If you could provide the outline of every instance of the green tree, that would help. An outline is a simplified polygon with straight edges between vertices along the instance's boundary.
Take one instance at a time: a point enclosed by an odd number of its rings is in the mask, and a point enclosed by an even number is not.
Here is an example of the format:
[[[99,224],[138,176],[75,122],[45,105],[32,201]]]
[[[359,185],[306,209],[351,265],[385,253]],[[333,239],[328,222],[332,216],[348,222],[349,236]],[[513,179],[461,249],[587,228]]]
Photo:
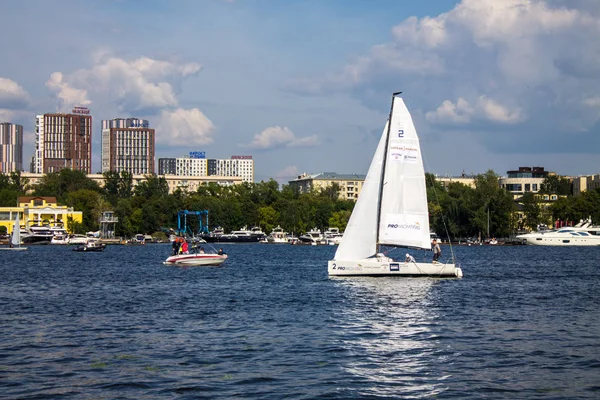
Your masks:
[[[522,209],[524,217],[522,223],[523,221],[523,227],[526,227],[532,230],[536,229],[541,222],[541,208],[536,200],[535,195],[531,192],[526,192],[521,199]]]
[[[572,194],[572,187],[571,183],[567,178],[556,175],[551,175],[546,177],[543,181],[540,186],[540,193],[545,194],[570,195]]]
[[[72,207],[76,210],[82,211],[82,229],[86,231],[94,231],[98,230],[99,224],[99,217],[104,201],[101,196],[97,191],[86,189],[79,189],[66,194],[65,202],[67,206]]]
[[[336,211],[332,213],[329,219],[329,226],[334,227],[338,227],[343,232],[346,228],[351,215],[351,211],[347,210],[342,210],[340,211]]]
[[[271,206],[265,206],[258,209],[259,217],[259,222],[260,226],[264,228],[266,232],[270,232],[276,225],[279,218],[279,213]]]
[[[153,197],[167,197],[169,193],[168,183],[164,177],[159,177],[154,174],[146,175],[146,179],[138,183],[134,190],[134,195],[145,199],[149,199]]]
[[[58,203],[65,203],[66,198],[69,193],[82,189],[92,190],[99,193],[102,191],[99,185],[94,181],[88,178],[84,172],[76,170],[66,169],[62,169],[61,171],[47,174],[43,176],[38,184],[34,186],[34,196],[56,196]]]

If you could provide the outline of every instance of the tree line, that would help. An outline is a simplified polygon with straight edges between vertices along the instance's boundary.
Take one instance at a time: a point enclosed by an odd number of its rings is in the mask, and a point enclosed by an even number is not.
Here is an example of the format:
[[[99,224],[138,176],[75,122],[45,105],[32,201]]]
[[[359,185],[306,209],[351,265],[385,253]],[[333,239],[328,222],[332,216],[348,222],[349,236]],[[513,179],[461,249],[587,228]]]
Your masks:
[[[105,185],[101,186],[80,171],[65,169],[44,175],[37,185],[32,185],[18,173],[0,174],[0,206],[16,207],[17,197],[27,195],[56,197],[58,203],[83,212],[83,222],[74,226],[72,234],[98,230],[100,217],[103,211],[113,211],[118,219],[115,236],[130,237],[138,233],[151,234],[177,227],[177,214],[178,210],[209,211],[209,227],[222,226],[227,232],[244,226],[259,226],[267,233],[278,225],[288,232],[301,233],[316,227],[322,230],[330,226],[345,229],[355,201],[339,199],[340,186],[336,184],[308,193],[300,193],[296,187],[289,185],[280,186],[275,180],[226,186],[211,183],[201,186],[194,192],[178,189],[171,194],[164,176],[148,175],[146,180],[134,185],[133,176],[126,172],[104,172]],[[498,186],[498,175],[491,171],[475,176],[475,188],[454,182],[445,187],[431,174],[426,174],[428,201],[431,228],[442,237],[460,238],[478,236],[509,237],[518,229],[533,229],[540,223],[550,223],[557,218],[574,221],[591,216],[593,220],[600,221],[600,190],[585,192],[578,197],[571,196],[571,187],[568,179],[554,176],[546,178],[541,186],[540,194],[556,194],[562,197],[548,204],[528,192],[516,203],[510,193]],[[199,221],[190,218],[187,223],[193,231],[199,230]]]

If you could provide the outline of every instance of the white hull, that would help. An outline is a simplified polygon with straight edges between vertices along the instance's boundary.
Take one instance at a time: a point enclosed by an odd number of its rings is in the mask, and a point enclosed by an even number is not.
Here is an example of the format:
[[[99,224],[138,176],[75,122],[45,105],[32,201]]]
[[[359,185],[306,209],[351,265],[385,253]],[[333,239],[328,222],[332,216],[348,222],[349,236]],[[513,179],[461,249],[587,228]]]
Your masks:
[[[516,237],[521,239],[528,245],[553,246],[600,246],[600,237],[581,237],[579,238],[571,236],[555,237],[541,234],[539,235],[527,234],[529,235],[520,235]]]
[[[0,248],[0,250],[15,251],[22,251],[27,250],[27,247],[15,247],[11,248],[9,247],[7,248]]]
[[[432,263],[399,262],[391,260],[379,260],[375,257],[356,261],[332,260],[328,262],[328,272],[329,276],[394,276],[417,277],[439,277],[462,278],[463,274],[461,268],[454,264]]]
[[[182,254],[168,257],[164,264],[169,265],[201,266],[217,266],[222,264],[227,259],[227,255],[207,254]]]
[[[275,238],[267,237],[267,243],[274,244],[288,244],[288,239],[287,237],[281,238]]]

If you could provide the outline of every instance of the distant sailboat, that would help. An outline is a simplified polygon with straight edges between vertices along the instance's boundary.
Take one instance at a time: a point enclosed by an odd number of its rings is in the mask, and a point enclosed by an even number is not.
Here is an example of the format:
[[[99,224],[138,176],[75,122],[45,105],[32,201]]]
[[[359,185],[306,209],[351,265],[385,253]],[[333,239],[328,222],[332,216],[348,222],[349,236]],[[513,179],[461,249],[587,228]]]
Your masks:
[[[433,262],[414,262],[411,257],[397,261],[384,254],[381,249],[382,246],[431,249],[431,245],[425,177],[419,141],[411,116],[399,93],[394,93],[389,117],[366,177],[362,189],[334,258],[328,262],[328,275],[333,276],[427,276],[462,277],[462,270],[453,261],[449,263]]]
[[[7,248],[1,248],[1,250],[9,250],[20,251],[27,250],[27,247],[21,247],[20,226],[19,218],[19,214],[17,213],[14,224],[9,247]]]

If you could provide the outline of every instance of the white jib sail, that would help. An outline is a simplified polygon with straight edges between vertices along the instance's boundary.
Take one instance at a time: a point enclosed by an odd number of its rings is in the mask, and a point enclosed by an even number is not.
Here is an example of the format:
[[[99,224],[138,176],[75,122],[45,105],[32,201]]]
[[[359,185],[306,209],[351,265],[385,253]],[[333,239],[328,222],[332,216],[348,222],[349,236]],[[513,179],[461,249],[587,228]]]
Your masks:
[[[394,96],[390,126],[390,130],[382,189],[379,235],[379,244],[423,248],[427,249],[431,248],[428,210],[425,177],[419,141],[411,116],[402,99]]]
[[[11,242],[13,246],[19,246],[20,244],[20,230],[19,215],[17,214],[14,224],[13,229],[12,235]]]
[[[336,253],[334,259],[339,260],[358,260],[366,258],[375,254],[376,250],[377,214],[377,205],[381,176],[381,172],[388,124],[387,122],[378,145],[365,179],[364,183]]]

